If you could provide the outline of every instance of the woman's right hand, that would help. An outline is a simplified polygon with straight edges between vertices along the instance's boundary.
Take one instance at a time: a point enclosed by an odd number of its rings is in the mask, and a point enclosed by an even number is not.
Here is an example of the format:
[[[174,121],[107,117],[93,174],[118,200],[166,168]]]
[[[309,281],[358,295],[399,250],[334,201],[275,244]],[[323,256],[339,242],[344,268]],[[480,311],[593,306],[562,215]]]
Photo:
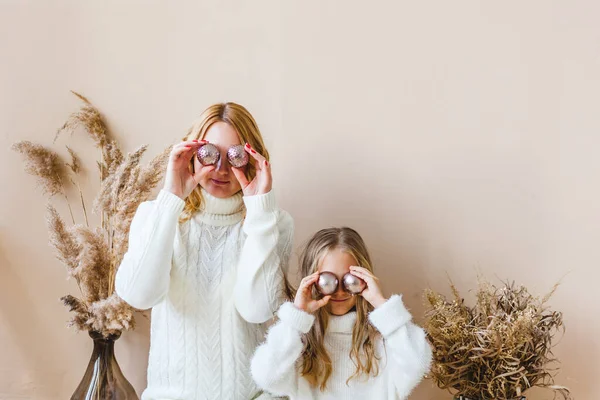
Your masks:
[[[295,297],[294,304],[298,309],[309,313],[313,313],[327,304],[331,296],[324,296],[323,298],[316,300],[312,298],[312,287],[319,279],[319,271],[305,277],[301,282]]]
[[[170,154],[165,179],[164,190],[174,194],[185,200],[198,185],[198,170],[193,173],[190,170],[190,161],[195,155],[199,147],[207,143],[206,141],[191,140],[193,141],[184,141],[174,146]]]

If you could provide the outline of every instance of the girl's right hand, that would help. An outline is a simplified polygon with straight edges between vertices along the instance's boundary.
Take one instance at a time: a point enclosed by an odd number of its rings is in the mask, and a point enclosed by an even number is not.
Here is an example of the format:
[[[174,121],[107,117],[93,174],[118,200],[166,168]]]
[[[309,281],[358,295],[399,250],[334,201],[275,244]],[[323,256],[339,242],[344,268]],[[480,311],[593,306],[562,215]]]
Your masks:
[[[313,313],[327,304],[331,296],[325,296],[318,300],[312,299],[312,286],[319,280],[319,271],[305,277],[301,282],[295,297],[294,305],[299,309],[309,313]]]
[[[191,140],[193,141],[184,141],[174,146],[170,154],[165,179],[164,190],[174,194],[184,200],[189,196],[199,183],[198,175],[200,171],[190,172],[190,160],[196,155],[197,149],[208,142],[205,141]]]

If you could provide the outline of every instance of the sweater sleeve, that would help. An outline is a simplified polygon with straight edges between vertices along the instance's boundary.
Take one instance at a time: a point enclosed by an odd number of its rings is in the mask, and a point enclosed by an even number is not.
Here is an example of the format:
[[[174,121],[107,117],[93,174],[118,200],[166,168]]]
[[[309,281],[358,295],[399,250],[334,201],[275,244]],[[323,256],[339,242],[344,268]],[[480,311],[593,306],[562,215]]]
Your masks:
[[[314,316],[298,309],[290,302],[286,302],[280,308],[278,312],[279,321],[271,327],[267,335],[266,342],[258,347],[251,362],[251,371],[253,378],[259,387],[277,396],[289,396],[293,398],[297,396],[298,390],[299,373],[296,368],[296,363],[303,350],[302,335],[310,330],[314,322]]]
[[[412,323],[412,316],[405,307],[401,295],[394,295],[384,304],[369,314],[369,319],[372,324],[383,336],[387,355],[389,372],[392,377],[399,398],[406,398],[429,370],[432,356],[431,349],[426,339],[424,330]]]
[[[172,193],[161,191],[156,200],[140,204],[132,221],[129,236],[129,247],[116,274],[115,287],[117,294],[125,301],[132,306],[139,309],[148,309],[159,303],[168,292],[170,280],[170,273],[173,251],[173,244],[179,217],[184,207],[184,201]]]
[[[284,275],[291,252],[294,225],[291,216],[287,213],[277,208],[274,194],[271,190],[268,194],[244,197],[247,212],[243,227],[246,237],[240,254],[235,287],[235,306],[242,318],[251,323],[263,323],[272,318],[283,300],[284,286]]]

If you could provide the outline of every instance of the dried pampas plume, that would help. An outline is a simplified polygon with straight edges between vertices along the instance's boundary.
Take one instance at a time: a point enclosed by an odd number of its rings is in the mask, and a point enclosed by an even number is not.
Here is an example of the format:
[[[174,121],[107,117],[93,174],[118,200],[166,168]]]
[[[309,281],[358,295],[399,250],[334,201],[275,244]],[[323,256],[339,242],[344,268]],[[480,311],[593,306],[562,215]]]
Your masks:
[[[57,132],[55,137],[55,141],[62,132],[69,132],[73,133],[78,127],[83,127],[91,137],[95,143],[96,147],[101,148],[105,147],[109,140],[107,132],[107,128],[100,113],[87,98],[76,92],[70,91],[81,100],[84,104],[79,110],[71,114],[70,116],[64,124]]]
[[[22,154],[25,158],[25,171],[30,174],[36,177],[39,185],[47,196],[52,196],[64,193],[63,181],[65,180],[66,174],[65,165],[57,153],[41,145],[26,141],[23,141],[13,144],[12,149]]]
[[[79,256],[81,249],[79,242],[71,230],[66,227],[64,222],[57,211],[52,205],[48,204],[46,220],[49,233],[50,244],[55,250],[56,256],[66,267],[69,276],[76,277],[76,273],[79,263]]]
[[[80,283],[83,297],[86,303],[90,304],[108,297],[113,292],[109,286],[110,276],[111,272],[112,256],[101,229],[100,228],[92,229],[81,226],[73,226],[72,231],[74,236],[77,240],[80,251],[77,258],[78,264],[74,272]]]
[[[110,297],[103,299],[92,304],[91,307],[90,318],[86,321],[86,325],[92,330],[104,332],[106,336],[116,334],[124,330],[128,330],[134,328],[135,324],[132,308],[114,293]]]
[[[77,155],[69,146],[66,147],[69,153],[71,158],[71,162],[70,164],[68,163],[66,164],[74,174],[78,174],[80,172],[81,168],[81,163]]]
[[[440,388],[448,390],[456,395],[471,399],[515,399],[523,395],[525,391],[534,386],[549,388],[565,399],[571,399],[568,388],[554,385],[552,365],[557,362],[552,353],[552,342],[557,331],[564,330],[562,314],[548,309],[546,302],[554,291],[540,299],[530,294],[525,287],[506,283],[500,288],[482,280],[477,291],[475,306],[467,306],[455,286],[451,284],[453,298],[449,301],[442,295],[430,290],[425,293],[429,308],[424,326],[433,350],[434,361],[431,370],[431,377]]]

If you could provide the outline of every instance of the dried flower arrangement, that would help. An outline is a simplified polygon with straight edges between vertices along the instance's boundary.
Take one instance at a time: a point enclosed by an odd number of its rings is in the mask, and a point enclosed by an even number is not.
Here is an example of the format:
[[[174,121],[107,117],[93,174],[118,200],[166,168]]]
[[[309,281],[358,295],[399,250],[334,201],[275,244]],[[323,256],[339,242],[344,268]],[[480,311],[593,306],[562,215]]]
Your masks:
[[[531,295],[525,287],[507,283],[499,287],[481,280],[476,296],[476,304],[471,307],[467,306],[455,286],[451,284],[453,298],[450,302],[442,295],[431,290],[426,291],[428,307],[424,327],[433,349],[432,379],[440,388],[448,390],[457,397],[481,400],[488,399],[519,399],[527,389],[535,386],[548,388],[565,399],[571,399],[569,390],[565,387],[554,385],[554,373],[557,369],[550,366],[557,361],[552,354],[552,341],[558,329],[564,331],[562,314],[548,309],[547,302],[559,285],[554,286],[551,292],[542,298]]]
[[[57,257],[67,268],[68,276],[74,278],[80,290],[80,296],[65,295],[60,299],[74,313],[69,325],[81,330],[98,332],[107,338],[134,327],[134,309],[117,296],[114,286],[116,271],[128,247],[128,234],[131,221],[139,204],[147,200],[162,177],[170,149],[166,149],[146,165],[139,164],[147,146],[142,146],[124,157],[117,142],[109,136],[107,127],[99,111],[83,95],[73,92],[83,103],[82,107],[70,116],[66,122],[57,132],[55,141],[62,132],[72,132],[81,127],[85,129],[100,152],[100,159],[97,163],[100,177],[100,189],[94,202],[93,210],[100,213],[100,227],[90,228],[85,200],[78,181],[81,176],[82,164],[76,153],[67,146],[71,162],[64,162],[58,153],[41,145],[25,141],[14,143],[13,149],[25,156],[25,171],[36,177],[42,191],[49,199],[59,194],[67,202],[72,225],[68,226],[53,206],[48,204],[47,222],[51,244],[55,249]],[[76,224],[67,192],[67,184],[71,184],[78,192],[86,224]]]

